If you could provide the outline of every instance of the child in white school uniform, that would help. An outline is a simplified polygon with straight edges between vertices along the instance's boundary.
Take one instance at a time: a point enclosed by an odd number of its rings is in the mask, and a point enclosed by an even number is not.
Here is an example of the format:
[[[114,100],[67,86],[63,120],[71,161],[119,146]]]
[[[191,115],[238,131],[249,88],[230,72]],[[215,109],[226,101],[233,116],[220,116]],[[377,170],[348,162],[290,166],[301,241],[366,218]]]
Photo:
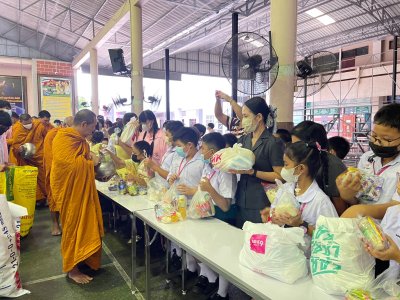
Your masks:
[[[378,110],[374,117],[374,125],[369,138],[369,144],[372,150],[363,154],[358,165],[358,168],[375,175],[381,176],[384,180],[381,194],[379,198],[369,203],[362,203],[365,205],[355,205],[346,210],[342,216],[349,217],[355,217],[358,215],[369,215],[378,219],[382,219],[388,207],[398,204],[400,197],[396,192],[396,173],[400,172],[400,104],[396,103],[384,106]],[[356,204],[359,202],[355,195],[361,190],[360,175],[354,176],[341,176],[337,178],[336,182],[342,198],[350,204]],[[368,208],[365,204],[373,204],[377,207],[372,207]]]
[[[310,240],[317,220],[319,216],[334,217],[338,217],[336,210],[330,199],[322,190],[319,186],[316,180],[321,168],[321,157],[320,159],[321,149],[318,143],[313,142],[307,143],[301,141],[288,145],[285,150],[284,159],[284,167],[281,172],[281,176],[287,182],[283,185],[289,188],[294,194],[296,199],[300,205],[299,213],[294,217],[286,213],[280,214],[276,213],[275,208],[279,205],[280,197],[282,193],[282,189],[278,190],[275,200],[271,207],[271,219],[272,223],[289,227],[302,227],[308,236],[307,240]]]
[[[201,152],[198,148],[199,137],[196,131],[193,128],[183,127],[174,134],[173,139],[176,146],[176,157],[172,162],[169,173],[167,177],[168,182],[171,186],[174,182],[177,186],[177,191],[181,194],[187,196],[189,206],[191,199],[197,190],[197,187],[200,182],[205,164],[201,158]],[[179,269],[181,264],[181,257],[182,253],[181,249],[172,243],[171,245],[172,253],[171,261],[172,271]],[[193,275],[197,270],[197,264],[193,257],[187,254],[187,268]]]
[[[276,213],[275,208],[279,205],[280,199],[283,189],[279,189],[271,206],[266,208],[260,212],[263,223],[270,222],[281,226],[290,227],[303,227],[305,234],[305,239],[307,242],[307,254],[309,254],[311,237],[317,220],[320,215],[328,217],[338,217],[337,212],[331,200],[323,191],[319,185],[326,181],[320,175],[325,173],[320,171],[324,169],[321,157],[321,146],[315,142],[304,143],[303,140],[287,145],[283,158],[284,162],[284,166],[281,171],[281,176],[286,182],[283,188],[288,188],[293,194],[300,205],[299,212],[294,217],[286,213]],[[229,298],[234,300],[251,299],[251,297],[231,285],[229,291]]]
[[[221,172],[213,168],[210,162],[211,157],[218,151],[224,148],[226,144],[223,136],[220,133],[214,132],[205,135],[202,139],[202,145],[201,150],[202,154],[202,158],[206,165],[203,171],[203,177],[199,185],[201,190],[209,193],[214,203],[216,213],[215,217],[223,221],[234,223],[235,219],[234,211],[234,196],[236,192],[237,182],[237,178],[235,174]],[[192,292],[211,296],[208,298],[214,300],[219,299],[227,299],[228,286],[228,282],[219,275],[219,281],[217,285],[218,274],[213,271],[205,263],[199,263],[200,269],[200,273]]]
[[[155,177],[161,182],[167,184],[167,177],[169,173],[173,160],[177,158],[176,149],[175,143],[173,140],[173,135],[180,129],[184,127],[182,122],[178,121],[167,121],[164,125],[166,143],[167,143],[168,147],[167,151],[162,158],[160,165],[150,158],[146,159],[145,162],[146,166],[151,169],[155,173]]]
[[[397,275],[400,271],[400,205],[396,205],[388,208],[387,209],[386,213],[381,223],[382,228],[389,246],[388,248],[380,251],[376,250],[370,245],[366,241],[364,245],[366,250],[374,257],[381,261],[390,261],[390,266],[397,268]],[[398,178],[397,185],[396,196],[400,198],[400,178]],[[380,270],[380,272],[384,270]]]

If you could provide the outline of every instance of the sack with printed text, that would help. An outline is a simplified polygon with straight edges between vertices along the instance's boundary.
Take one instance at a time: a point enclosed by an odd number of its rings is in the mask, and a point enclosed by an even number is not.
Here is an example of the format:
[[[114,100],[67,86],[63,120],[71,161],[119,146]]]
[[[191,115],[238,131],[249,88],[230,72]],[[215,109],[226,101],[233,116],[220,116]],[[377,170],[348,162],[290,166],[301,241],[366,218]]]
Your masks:
[[[0,297],[10,297],[15,298],[31,292],[23,289],[22,287],[18,270],[20,262],[20,217],[27,214],[26,208],[16,205],[11,202],[7,202],[5,195],[0,195]]]
[[[244,244],[240,253],[239,260],[240,264],[256,272],[264,274],[286,283],[291,284],[308,274],[306,257],[300,247],[305,247],[304,232],[301,228],[296,227],[290,228],[283,228],[271,223],[263,224],[256,224],[246,221],[243,226],[244,236]]]
[[[313,233],[310,263],[311,274],[313,279],[314,284],[318,286],[328,294],[343,295],[348,291],[355,289],[365,289],[370,286],[374,278],[374,273],[375,259],[366,252],[358,232],[356,219],[336,218],[331,218],[320,216],[317,221],[315,229]]]
[[[199,189],[194,195],[191,201],[188,211],[188,217],[195,219],[210,217],[215,215],[215,210],[213,202],[211,197],[209,193],[207,192],[201,191],[199,187]]]
[[[231,148],[225,148],[220,150],[214,154],[211,161],[214,167],[224,172],[228,172],[230,170],[251,170],[255,162],[255,156],[253,152],[249,149],[243,148],[241,144],[236,144]]]
[[[33,224],[36,205],[36,194],[38,170],[36,167],[28,166],[13,166],[4,172],[0,172],[0,194],[6,194],[7,200],[24,207],[28,209],[28,215],[21,218],[21,227],[20,231],[22,237],[26,236],[29,232]]]

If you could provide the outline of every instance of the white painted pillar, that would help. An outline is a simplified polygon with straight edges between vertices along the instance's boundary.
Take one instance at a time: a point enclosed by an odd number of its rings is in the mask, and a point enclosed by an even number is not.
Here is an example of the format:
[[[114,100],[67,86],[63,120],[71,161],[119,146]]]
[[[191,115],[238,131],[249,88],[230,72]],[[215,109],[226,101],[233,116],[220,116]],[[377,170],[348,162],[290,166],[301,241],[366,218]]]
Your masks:
[[[91,104],[92,110],[97,116],[99,113],[99,105],[98,78],[98,62],[97,49],[93,48],[90,51],[90,64],[91,84]]]
[[[79,109],[79,103],[78,84],[78,69],[74,68],[73,71],[73,87],[72,91],[73,93],[72,113],[74,116]]]
[[[28,110],[26,112],[27,114],[29,110],[30,115],[37,115],[39,112],[39,95],[40,91],[38,85],[37,63],[37,59],[32,59],[32,70],[31,68],[32,74],[32,86],[33,94],[32,92],[33,98],[33,104],[32,108],[28,107],[28,99],[27,95],[23,95],[25,96],[25,102]]]
[[[271,0],[270,10],[271,14],[270,24],[272,39],[272,44],[277,54],[279,61],[279,71],[277,79],[270,91],[270,104],[277,108],[277,128],[282,128],[291,129],[293,125],[293,109],[294,87],[294,66],[296,59],[297,4],[297,0]]]
[[[142,36],[142,9],[134,4],[135,2],[131,0],[130,13],[131,39],[131,94],[133,98],[131,111],[137,114],[143,111],[143,101],[144,97],[143,90],[143,59]]]

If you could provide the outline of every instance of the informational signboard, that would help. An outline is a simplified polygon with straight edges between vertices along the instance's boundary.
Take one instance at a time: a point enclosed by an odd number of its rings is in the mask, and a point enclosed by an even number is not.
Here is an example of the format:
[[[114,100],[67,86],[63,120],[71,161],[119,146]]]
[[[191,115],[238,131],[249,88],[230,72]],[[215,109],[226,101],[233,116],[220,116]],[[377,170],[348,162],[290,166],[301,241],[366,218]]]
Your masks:
[[[66,117],[72,115],[73,111],[73,107],[72,103],[73,99],[72,90],[72,78],[40,77],[39,81],[40,91],[41,110],[46,110],[50,112],[52,121],[56,119],[62,120]]]
[[[26,77],[8,76],[0,76],[0,100],[4,100],[10,102],[13,110],[19,115],[25,112],[26,108],[25,105],[27,97],[26,96]]]

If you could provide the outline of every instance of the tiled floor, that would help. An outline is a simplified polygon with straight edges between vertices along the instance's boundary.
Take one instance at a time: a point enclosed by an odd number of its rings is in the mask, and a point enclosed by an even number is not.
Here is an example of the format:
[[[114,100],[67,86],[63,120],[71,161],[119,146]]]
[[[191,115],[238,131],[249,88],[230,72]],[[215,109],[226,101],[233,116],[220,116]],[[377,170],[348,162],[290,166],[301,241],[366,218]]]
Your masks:
[[[127,239],[123,237],[122,229],[116,233],[107,228],[103,244],[102,269],[95,274],[93,281],[87,285],[78,285],[71,282],[62,272],[62,267],[60,249],[60,243],[61,237],[54,237],[50,235],[50,215],[47,207],[36,209],[34,225],[29,235],[21,240],[21,258],[20,273],[23,287],[32,293],[24,296],[20,299],[27,300],[58,299],[62,300],[81,299],[105,300],[116,299],[143,299],[144,291],[144,272],[138,273],[136,285],[139,292],[132,296],[130,288],[130,270],[131,266],[130,253],[130,247],[127,243]],[[182,296],[180,286],[180,278],[174,279],[173,287],[165,288],[164,255],[156,244],[152,252],[152,276],[151,280],[152,294],[152,299],[160,299],[164,300],[181,299],[191,300],[206,299],[206,297],[193,294],[189,291],[194,282],[188,282],[189,290],[186,296]],[[144,266],[143,241],[139,241],[137,249],[137,262],[138,266]],[[156,241],[159,246],[161,241]]]

